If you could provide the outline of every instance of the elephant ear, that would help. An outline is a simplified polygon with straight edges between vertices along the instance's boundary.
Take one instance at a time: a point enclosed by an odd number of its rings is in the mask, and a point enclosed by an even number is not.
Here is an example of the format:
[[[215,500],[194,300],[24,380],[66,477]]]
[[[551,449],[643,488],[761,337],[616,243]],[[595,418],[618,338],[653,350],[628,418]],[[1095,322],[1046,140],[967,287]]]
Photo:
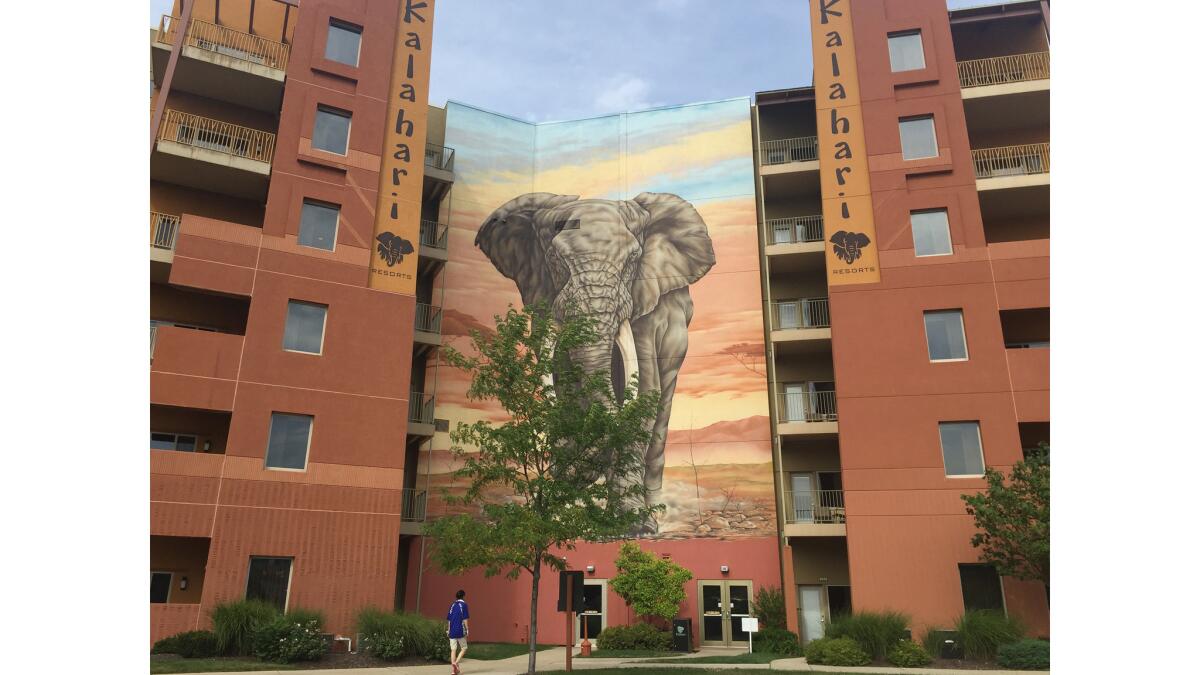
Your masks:
[[[475,242],[502,275],[515,281],[526,306],[542,301],[551,302],[556,291],[545,261],[545,255],[538,240],[534,219],[537,212],[576,200],[579,196],[572,196],[541,192],[522,195],[511,200],[498,208],[487,218],[478,231]]]
[[[643,251],[637,276],[632,283],[633,319],[642,316],[653,310],[662,296],[670,291],[690,285],[705,275],[715,263],[715,255],[705,222],[691,204],[674,194],[643,192],[632,200],[649,214],[642,223],[635,223],[631,228],[643,241]]]

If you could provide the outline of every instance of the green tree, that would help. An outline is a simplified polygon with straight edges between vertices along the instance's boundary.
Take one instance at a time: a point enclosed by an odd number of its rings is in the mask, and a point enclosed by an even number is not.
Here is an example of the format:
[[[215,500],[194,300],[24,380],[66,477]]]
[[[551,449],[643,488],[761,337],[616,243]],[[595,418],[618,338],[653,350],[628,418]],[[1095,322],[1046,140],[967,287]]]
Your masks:
[[[784,594],[778,586],[763,586],[758,589],[752,604],[752,613],[761,620],[764,628],[774,628],[786,630],[786,608]]]
[[[562,552],[573,550],[576,541],[601,541],[619,538],[663,507],[647,507],[643,481],[644,449],[652,437],[651,422],[658,414],[659,397],[656,391],[638,395],[636,383],[625,387],[620,401],[614,393],[608,372],[584,372],[570,355],[597,342],[591,319],[579,318],[556,323],[541,306],[497,315],[495,335],[472,331],[471,340],[478,356],[468,356],[452,348],[446,349],[446,361],[470,374],[469,400],[496,400],[509,418],[502,424],[485,421],[459,423],[451,434],[453,454],[463,463],[452,475],[466,483],[465,494],[445,496],[448,504],[465,506],[469,513],[445,516],[426,525],[426,533],[436,541],[433,558],[440,568],[453,575],[481,566],[488,577],[502,573],[514,580],[524,571],[532,577],[528,673],[536,672],[538,597],[543,568],[563,570]]]
[[[968,514],[972,516],[979,531],[972,537],[971,544],[981,550],[981,560],[994,566],[999,574],[1025,580],[1042,581],[1049,594],[1050,574],[1050,470],[1048,444],[1040,443],[1039,448],[1014,465],[1008,480],[1001,472],[988,468],[985,474],[988,489],[975,495],[962,495]]]
[[[613,590],[631,606],[637,615],[670,620],[677,614],[679,606],[686,596],[684,584],[694,576],[690,571],[671,561],[663,559],[652,552],[643,550],[634,542],[625,542],[621,545],[615,564],[617,573],[610,582]]]

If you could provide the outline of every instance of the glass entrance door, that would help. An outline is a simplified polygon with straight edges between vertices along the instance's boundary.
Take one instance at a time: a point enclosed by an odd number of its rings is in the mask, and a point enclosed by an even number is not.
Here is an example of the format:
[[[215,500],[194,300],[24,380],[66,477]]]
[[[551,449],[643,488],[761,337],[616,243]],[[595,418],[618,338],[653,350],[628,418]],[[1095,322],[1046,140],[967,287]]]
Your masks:
[[[703,644],[728,646],[746,644],[750,635],[742,629],[742,618],[750,616],[751,582],[747,581],[699,581],[701,603],[700,639]]]
[[[606,627],[605,606],[606,580],[594,579],[585,579],[584,586],[584,599],[583,608],[576,614],[575,638],[578,644],[585,637],[594,643],[602,630]]]

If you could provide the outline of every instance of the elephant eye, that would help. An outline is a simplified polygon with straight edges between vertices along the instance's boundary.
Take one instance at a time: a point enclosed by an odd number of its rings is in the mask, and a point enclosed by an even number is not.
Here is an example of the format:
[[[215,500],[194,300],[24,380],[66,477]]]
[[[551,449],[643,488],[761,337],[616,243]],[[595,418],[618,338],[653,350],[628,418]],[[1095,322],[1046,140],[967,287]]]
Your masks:
[[[556,222],[554,227],[556,235],[565,229],[570,229],[577,230],[580,226],[580,219],[572,219],[568,220],[564,219]]]

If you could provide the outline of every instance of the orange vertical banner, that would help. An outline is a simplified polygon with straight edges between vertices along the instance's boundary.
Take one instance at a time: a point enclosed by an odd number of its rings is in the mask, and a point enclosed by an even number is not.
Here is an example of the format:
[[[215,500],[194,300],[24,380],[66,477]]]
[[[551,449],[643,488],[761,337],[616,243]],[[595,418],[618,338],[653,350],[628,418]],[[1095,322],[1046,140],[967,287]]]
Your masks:
[[[371,257],[369,287],[398,293],[415,294],[427,126],[431,41],[435,0],[400,0],[400,5],[391,75],[374,231],[375,254]]]
[[[828,282],[829,286],[880,282],[880,276],[874,219],[850,8],[851,0],[810,0],[818,145]]]

